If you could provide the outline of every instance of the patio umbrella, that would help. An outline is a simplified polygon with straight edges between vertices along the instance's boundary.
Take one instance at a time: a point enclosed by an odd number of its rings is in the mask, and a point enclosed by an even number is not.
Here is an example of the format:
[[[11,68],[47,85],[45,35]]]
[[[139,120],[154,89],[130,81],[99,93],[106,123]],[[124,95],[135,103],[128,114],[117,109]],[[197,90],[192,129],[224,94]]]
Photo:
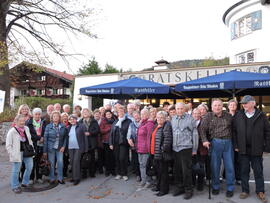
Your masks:
[[[104,98],[118,99],[139,98],[159,98],[166,97],[164,98],[176,97],[180,97],[176,95],[171,93],[171,89],[169,86],[165,85],[155,82],[147,80],[142,79],[137,77],[132,78],[103,84],[81,88],[80,89],[80,93],[81,95],[85,95]]]
[[[257,95],[270,94],[270,92],[265,90],[264,88],[270,88],[270,74],[257,73],[249,72],[242,72],[234,70],[234,71],[227,72],[219,74],[185,82],[176,85],[175,91],[182,92],[190,97],[201,97],[222,96],[226,97],[227,96],[233,96],[233,97],[237,94],[241,94],[252,93],[253,95]]]

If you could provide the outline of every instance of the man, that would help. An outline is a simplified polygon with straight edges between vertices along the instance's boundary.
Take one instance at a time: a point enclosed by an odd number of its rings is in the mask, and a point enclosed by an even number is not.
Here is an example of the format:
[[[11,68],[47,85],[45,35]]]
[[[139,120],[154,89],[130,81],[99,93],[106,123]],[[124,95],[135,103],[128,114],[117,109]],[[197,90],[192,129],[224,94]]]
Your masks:
[[[64,106],[63,104],[63,112],[67,113],[69,116],[70,112],[70,108],[71,109],[69,104],[65,104]]]
[[[185,103],[176,103],[176,116],[173,117],[171,122],[173,131],[173,150],[175,155],[174,170],[176,187],[177,187],[173,194],[175,196],[185,193],[184,199],[188,200],[192,198],[193,194],[192,177],[192,155],[196,155],[197,150],[198,146],[198,133],[196,123],[194,119],[189,115],[185,113]]]
[[[54,106],[54,110],[60,112],[61,112],[61,104],[59,103],[55,103]]]
[[[203,146],[209,149],[211,144],[211,163],[212,185],[212,195],[218,195],[220,190],[220,179],[219,181],[220,173],[221,160],[222,158],[225,167],[225,171],[227,188],[226,197],[233,197],[235,178],[233,160],[232,134],[232,119],[231,115],[223,110],[223,102],[219,99],[212,99],[212,112],[207,113],[203,119],[201,123],[200,134],[203,144]],[[209,134],[208,139],[207,134]]]
[[[127,106],[127,111],[126,115],[129,119],[133,120],[133,113],[135,110],[136,109],[134,104],[133,103],[129,103]]]
[[[163,110],[168,113],[169,111],[169,109],[170,103],[166,101],[163,103]]]
[[[233,124],[235,145],[235,150],[239,152],[240,157],[241,182],[242,192],[239,198],[244,199],[249,196],[249,181],[250,165],[252,168],[254,173],[256,189],[257,197],[263,202],[268,202],[265,195],[263,169],[263,157],[262,159],[263,152],[269,152],[270,146],[270,125],[265,114],[255,107],[256,103],[255,99],[251,95],[247,95],[242,98],[241,102],[243,109],[238,112],[235,116]]]
[[[192,110],[193,106],[192,102],[188,102],[186,105],[187,109],[187,113],[191,115],[193,110],[193,108]]]

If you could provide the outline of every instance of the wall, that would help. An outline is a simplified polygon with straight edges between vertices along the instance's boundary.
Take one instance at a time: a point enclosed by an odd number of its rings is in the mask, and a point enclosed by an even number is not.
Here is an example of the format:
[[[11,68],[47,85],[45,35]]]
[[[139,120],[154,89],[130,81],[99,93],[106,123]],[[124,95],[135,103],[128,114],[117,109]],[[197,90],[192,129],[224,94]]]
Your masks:
[[[4,123],[0,123],[0,145],[1,145],[5,144],[6,136],[8,131],[11,127],[11,122],[2,122]]]

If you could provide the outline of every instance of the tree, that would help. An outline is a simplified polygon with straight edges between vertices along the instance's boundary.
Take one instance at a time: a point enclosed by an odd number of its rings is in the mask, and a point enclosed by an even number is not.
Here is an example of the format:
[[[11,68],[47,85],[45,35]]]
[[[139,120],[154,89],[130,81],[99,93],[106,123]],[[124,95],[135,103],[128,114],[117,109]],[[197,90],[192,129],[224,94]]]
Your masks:
[[[96,74],[100,74],[102,73],[102,69],[100,68],[98,63],[95,59],[95,57],[92,57],[91,61],[90,59],[88,63],[89,64],[84,65],[83,67],[79,69],[78,74],[81,75],[87,75]]]
[[[119,73],[120,71],[116,68],[111,65],[107,64],[106,63],[105,68],[103,72],[104,73]]]
[[[78,4],[78,0],[1,0],[0,3],[0,89],[6,91],[5,107],[9,106],[10,100],[9,62],[10,61],[11,51],[14,51],[16,56],[19,55],[27,59],[31,57],[43,63],[42,59],[48,60],[48,50],[60,56],[63,60],[67,61],[66,57],[71,55],[70,53],[66,53],[63,46],[55,42],[55,33],[59,31],[55,28],[63,30],[69,37],[70,32],[72,34],[81,33],[91,37],[96,37],[90,32],[89,19],[87,18],[93,14],[93,9],[86,8],[82,2],[82,0]],[[41,53],[37,51],[41,49]]]

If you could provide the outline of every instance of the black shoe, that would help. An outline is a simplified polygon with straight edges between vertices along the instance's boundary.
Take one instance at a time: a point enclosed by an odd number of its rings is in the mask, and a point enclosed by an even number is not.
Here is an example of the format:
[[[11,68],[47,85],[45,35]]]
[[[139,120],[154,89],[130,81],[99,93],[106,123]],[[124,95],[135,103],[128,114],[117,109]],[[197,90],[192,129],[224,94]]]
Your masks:
[[[184,199],[187,200],[191,199],[193,195],[193,192],[186,192],[184,196]]]
[[[105,172],[105,177],[107,177],[111,174],[109,172]]]
[[[226,197],[229,198],[233,197],[234,193],[233,191],[227,191],[226,193]]]
[[[158,192],[160,190],[156,187],[153,187],[151,190],[154,192]]]
[[[219,194],[219,190],[212,189],[212,194],[214,195],[218,195]]]
[[[73,184],[74,185],[78,185],[80,182],[80,180],[75,180]]]
[[[203,191],[204,187],[204,185],[202,184],[198,184],[197,187],[198,192],[199,191]]]
[[[177,196],[185,193],[185,191],[183,190],[178,190],[180,189],[176,190],[173,192],[173,196]]]
[[[73,178],[72,180],[71,178],[70,182],[74,182]]]
[[[116,176],[116,173],[115,172],[111,172],[112,177],[113,176]]]
[[[104,172],[103,173],[103,168],[100,168],[99,170],[99,174],[103,174]]]
[[[63,181],[58,180],[58,183],[60,184],[64,184],[66,183],[62,180]]]
[[[32,185],[29,185],[21,184],[21,187],[24,188],[32,188]]]
[[[56,184],[56,181],[50,181],[50,185],[52,185]]]
[[[87,178],[87,174],[85,173],[82,174],[82,179],[86,179]]]
[[[169,193],[161,192],[159,192],[155,195],[159,197],[160,197],[165,195]]]
[[[90,177],[94,178],[95,176],[96,178],[95,174],[90,174]]]
[[[236,180],[235,184],[237,185],[241,185],[241,182],[238,180]]]

